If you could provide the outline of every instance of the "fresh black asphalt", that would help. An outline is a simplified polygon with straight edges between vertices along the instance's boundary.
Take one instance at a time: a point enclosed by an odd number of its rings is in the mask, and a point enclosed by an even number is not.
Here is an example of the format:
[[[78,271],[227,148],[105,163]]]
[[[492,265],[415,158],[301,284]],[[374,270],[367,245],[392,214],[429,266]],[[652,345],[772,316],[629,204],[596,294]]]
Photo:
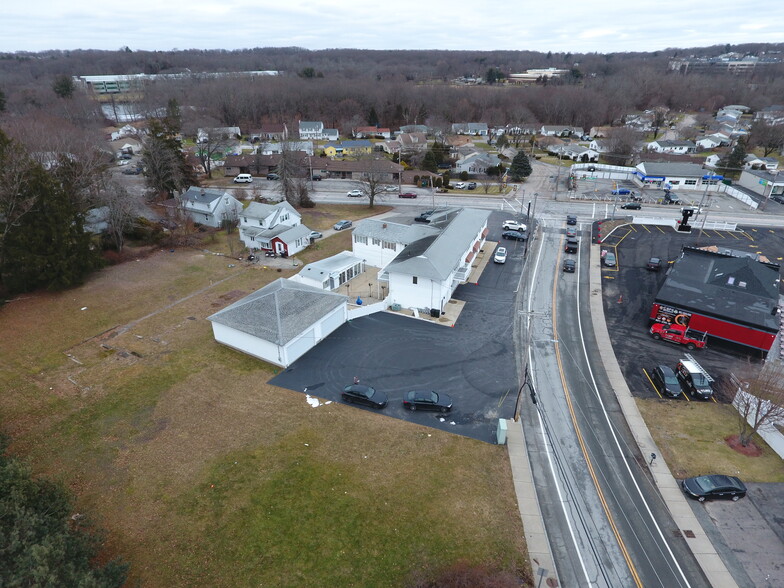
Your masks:
[[[452,298],[466,303],[454,327],[386,312],[381,312],[347,322],[288,368],[270,380],[273,385],[311,394],[321,399],[340,402],[340,391],[356,377],[364,384],[383,390],[389,397],[388,406],[381,411],[384,415],[409,421],[487,442],[494,442],[498,418],[512,418],[518,388],[515,364],[513,338],[514,294],[523,266],[524,242],[502,241],[498,244],[507,247],[510,256],[505,264],[488,263],[477,284],[459,285]],[[411,412],[403,408],[402,401],[406,392],[413,389],[428,389],[446,393],[453,398],[454,406],[450,413]],[[490,230],[489,239],[500,238],[501,224],[508,217],[495,212],[488,223]],[[485,255],[492,255],[491,245],[486,245]]]

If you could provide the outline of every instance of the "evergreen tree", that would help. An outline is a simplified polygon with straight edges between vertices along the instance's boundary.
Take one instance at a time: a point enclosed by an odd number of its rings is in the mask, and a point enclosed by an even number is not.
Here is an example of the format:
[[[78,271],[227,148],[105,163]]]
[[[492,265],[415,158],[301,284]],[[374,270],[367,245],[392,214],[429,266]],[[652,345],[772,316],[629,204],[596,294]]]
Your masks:
[[[524,151],[520,150],[513,159],[509,171],[512,182],[519,182],[531,175],[532,169],[530,162]]]
[[[717,165],[717,169],[721,170],[725,175],[738,176],[743,167],[744,161],[747,154],[746,149],[746,143],[742,140],[738,140],[734,148],[721,159]]]
[[[53,91],[61,98],[67,99],[72,97],[75,90],[75,86],[72,79],[66,75],[62,75],[57,77],[53,83]]]
[[[432,150],[428,150],[425,155],[422,164],[421,169],[436,173],[438,168],[438,163],[435,155]]]
[[[379,122],[379,118],[376,111],[374,106],[371,106],[368,116],[368,124],[371,126],[378,126]]]
[[[5,94],[1,89],[0,92],[0,113],[4,112],[6,107],[6,98]]]
[[[102,567],[91,566],[91,562],[97,553],[99,536],[87,534],[70,516],[72,508],[69,498],[61,485],[31,478],[29,469],[17,459],[7,455],[8,439],[0,436],[0,515],[3,530],[0,534],[0,552],[2,556],[0,567],[0,586],[77,586],[101,588],[119,588],[126,581],[127,565],[115,560]]]

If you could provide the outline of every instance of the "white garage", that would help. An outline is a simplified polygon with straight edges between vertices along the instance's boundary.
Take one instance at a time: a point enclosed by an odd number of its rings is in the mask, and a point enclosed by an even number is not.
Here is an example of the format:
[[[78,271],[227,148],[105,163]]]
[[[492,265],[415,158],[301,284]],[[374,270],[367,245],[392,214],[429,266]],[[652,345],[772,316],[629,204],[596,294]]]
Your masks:
[[[287,367],[312,348],[347,320],[347,297],[286,279],[279,279],[209,317],[215,338],[218,342],[278,366]]]

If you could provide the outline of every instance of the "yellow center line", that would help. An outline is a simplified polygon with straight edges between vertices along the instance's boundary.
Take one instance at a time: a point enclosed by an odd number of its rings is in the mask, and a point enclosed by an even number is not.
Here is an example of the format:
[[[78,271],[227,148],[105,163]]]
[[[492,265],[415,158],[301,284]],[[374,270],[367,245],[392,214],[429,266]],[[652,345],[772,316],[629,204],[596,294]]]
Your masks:
[[[621,537],[601,488],[578,423],[567,384],[560,351],[560,346],[557,328],[557,311],[556,298],[559,275],[557,272],[553,281],[552,300],[552,314],[553,336],[557,363],[564,393],[575,432],[588,469],[589,474],[595,486],[599,499],[620,549],[637,587],[643,588],[642,582],[626,547]],[[563,236],[557,259],[556,267],[560,267],[561,252],[563,248]]]

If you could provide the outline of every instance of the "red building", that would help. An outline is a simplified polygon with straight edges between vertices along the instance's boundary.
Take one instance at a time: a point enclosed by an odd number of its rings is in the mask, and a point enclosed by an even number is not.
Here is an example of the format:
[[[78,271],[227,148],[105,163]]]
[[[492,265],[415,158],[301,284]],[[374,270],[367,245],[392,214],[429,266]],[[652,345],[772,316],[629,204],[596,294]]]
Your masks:
[[[649,318],[651,322],[682,324],[699,333],[707,333],[709,339],[726,341],[767,352],[771,347],[781,324],[779,313],[780,267],[776,264],[758,260],[754,254],[728,250],[717,252],[684,246],[680,257],[672,266],[654,301]]]

